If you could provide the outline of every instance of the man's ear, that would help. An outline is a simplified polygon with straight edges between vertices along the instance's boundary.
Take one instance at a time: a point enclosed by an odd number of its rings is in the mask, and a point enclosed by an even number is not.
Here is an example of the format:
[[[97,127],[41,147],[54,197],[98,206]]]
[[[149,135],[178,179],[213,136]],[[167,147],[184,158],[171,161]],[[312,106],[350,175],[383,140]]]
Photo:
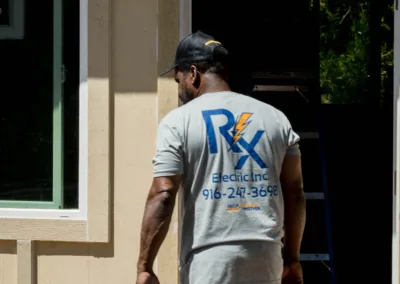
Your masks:
[[[191,65],[190,69],[191,81],[192,79],[192,84],[194,84],[197,79],[198,75],[198,71],[196,67],[197,66]]]
[[[198,69],[197,70],[196,66],[192,65],[190,68],[191,80],[193,81],[191,82],[195,87],[199,86],[200,80],[200,75]]]

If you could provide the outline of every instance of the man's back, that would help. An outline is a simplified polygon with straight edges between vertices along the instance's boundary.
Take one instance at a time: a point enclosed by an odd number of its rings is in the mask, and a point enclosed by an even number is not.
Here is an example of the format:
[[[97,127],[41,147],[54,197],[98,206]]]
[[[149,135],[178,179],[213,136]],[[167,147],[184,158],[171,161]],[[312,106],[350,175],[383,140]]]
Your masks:
[[[284,114],[271,106],[249,97],[231,92],[205,94],[168,114],[161,123],[161,129],[166,124],[170,129],[167,134],[172,136],[169,140],[159,136],[159,141],[174,141],[177,150],[182,152],[183,159],[181,167],[184,176],[182,196],[181,264],[184,265],[193,251],[209,246],[233,242],[261,241],[280,244],[283,233],[283,198],[279,179],[281,167],[288,149],[298,141],[298,137],[292,130],[290,124]],[[165,174],[162,157],[156,155],[154,162],[155,170],[161,175]],[[295,146],[291,151],[299,151]]]
[[[156,151],[153,162],[153,181],[149,191],[142,223],[140,252],[137,265],[137,284],[159,283],[153,269],[155,258],[168,230],[178,191],[183,182],[181,198],[181,231],[180,245],[181,275],[183,284],[245,284],[253,283],[276,284],[283,280],[289,283],[302,283],[302,271],[299,259],[301,241],[305,223],[305,204],[300,153],[297,142],[299,138],[293,131],[287,118],[275,108],[246,96],[231,92],[228,80],[229,54],[221,42],[209,35],[199,31],[182,39],[177,48],[173,65],[161,74],[166,74],[173,70],[178,87],[178,96],[185,105],[169,113],[159,124]],[[283,227],[285,227],[285,245],[282,256],[282,245]]]

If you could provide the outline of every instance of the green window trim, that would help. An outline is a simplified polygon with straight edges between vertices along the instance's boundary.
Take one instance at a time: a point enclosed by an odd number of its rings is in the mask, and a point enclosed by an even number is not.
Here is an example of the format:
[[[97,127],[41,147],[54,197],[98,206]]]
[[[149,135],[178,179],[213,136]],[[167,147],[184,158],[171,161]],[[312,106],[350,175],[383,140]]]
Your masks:
[[[54,202],[36,201],[24,201],[8,200],[6,201],[0,201],[0,208],[21,209],[61,209],[61,205]],[[54,189],[53,192],[54,194]]]

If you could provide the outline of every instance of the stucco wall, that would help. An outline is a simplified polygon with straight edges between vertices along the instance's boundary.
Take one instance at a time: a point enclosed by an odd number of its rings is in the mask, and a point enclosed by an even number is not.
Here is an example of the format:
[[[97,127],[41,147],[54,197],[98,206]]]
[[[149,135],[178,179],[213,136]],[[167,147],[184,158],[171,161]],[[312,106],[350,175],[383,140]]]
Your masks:
[[[111,241],[105,244],[66,243],[52,242],[35,242],[32,259],[23,247],[19,251],[16,241],[0,241],[0,284],[85,284],[134,283],[136,272],[136,263],[139,245],[139,233],[145,199],[151,182],[152,174],[151,160],[154,153],[157,123],[167,112],[178,105],[176,85],[172,77],[159,79],[157,74],[173,60],[174,50],[179,39],[179,0],[127,0],[89,0],[89,48],[91,60],[100,62],[89,67],[89,80],[100,82],[110,76],[110,128],[111,144],[110,149],[111,209]],[[175,213],[172,223],[171,230],[156,262],[156,269],[164,283],[177,283],[177,218]],[[110,36],[110,58],[103,58],[96,54],[96,45],[103,31]],[[108,60],[111,70],[103,71],[101,62]],[[92,194],[89,198],[89,203],[96,197]]]

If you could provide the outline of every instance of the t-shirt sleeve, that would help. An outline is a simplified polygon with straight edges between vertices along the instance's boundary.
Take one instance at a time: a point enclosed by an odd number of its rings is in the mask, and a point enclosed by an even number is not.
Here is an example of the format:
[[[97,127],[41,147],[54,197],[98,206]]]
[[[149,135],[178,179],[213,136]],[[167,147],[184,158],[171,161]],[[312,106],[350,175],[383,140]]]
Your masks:
[[[301,155],[301,153],[299,145],[300,138],[298,134],[293,130],[291,124],[287,118],[286,120],[286,127],[285,125],[286,130],[286,132],[285,130],[286,136],[287,146],[286,155],[293,156]]]
[[[156,143],[156,152],[153,158],[153,177],[171,176],[183,174],[183,148],[182,137],[177,125],[175,125],[174,121],[170,119],[165,119],[160,122],[158,129]]]

